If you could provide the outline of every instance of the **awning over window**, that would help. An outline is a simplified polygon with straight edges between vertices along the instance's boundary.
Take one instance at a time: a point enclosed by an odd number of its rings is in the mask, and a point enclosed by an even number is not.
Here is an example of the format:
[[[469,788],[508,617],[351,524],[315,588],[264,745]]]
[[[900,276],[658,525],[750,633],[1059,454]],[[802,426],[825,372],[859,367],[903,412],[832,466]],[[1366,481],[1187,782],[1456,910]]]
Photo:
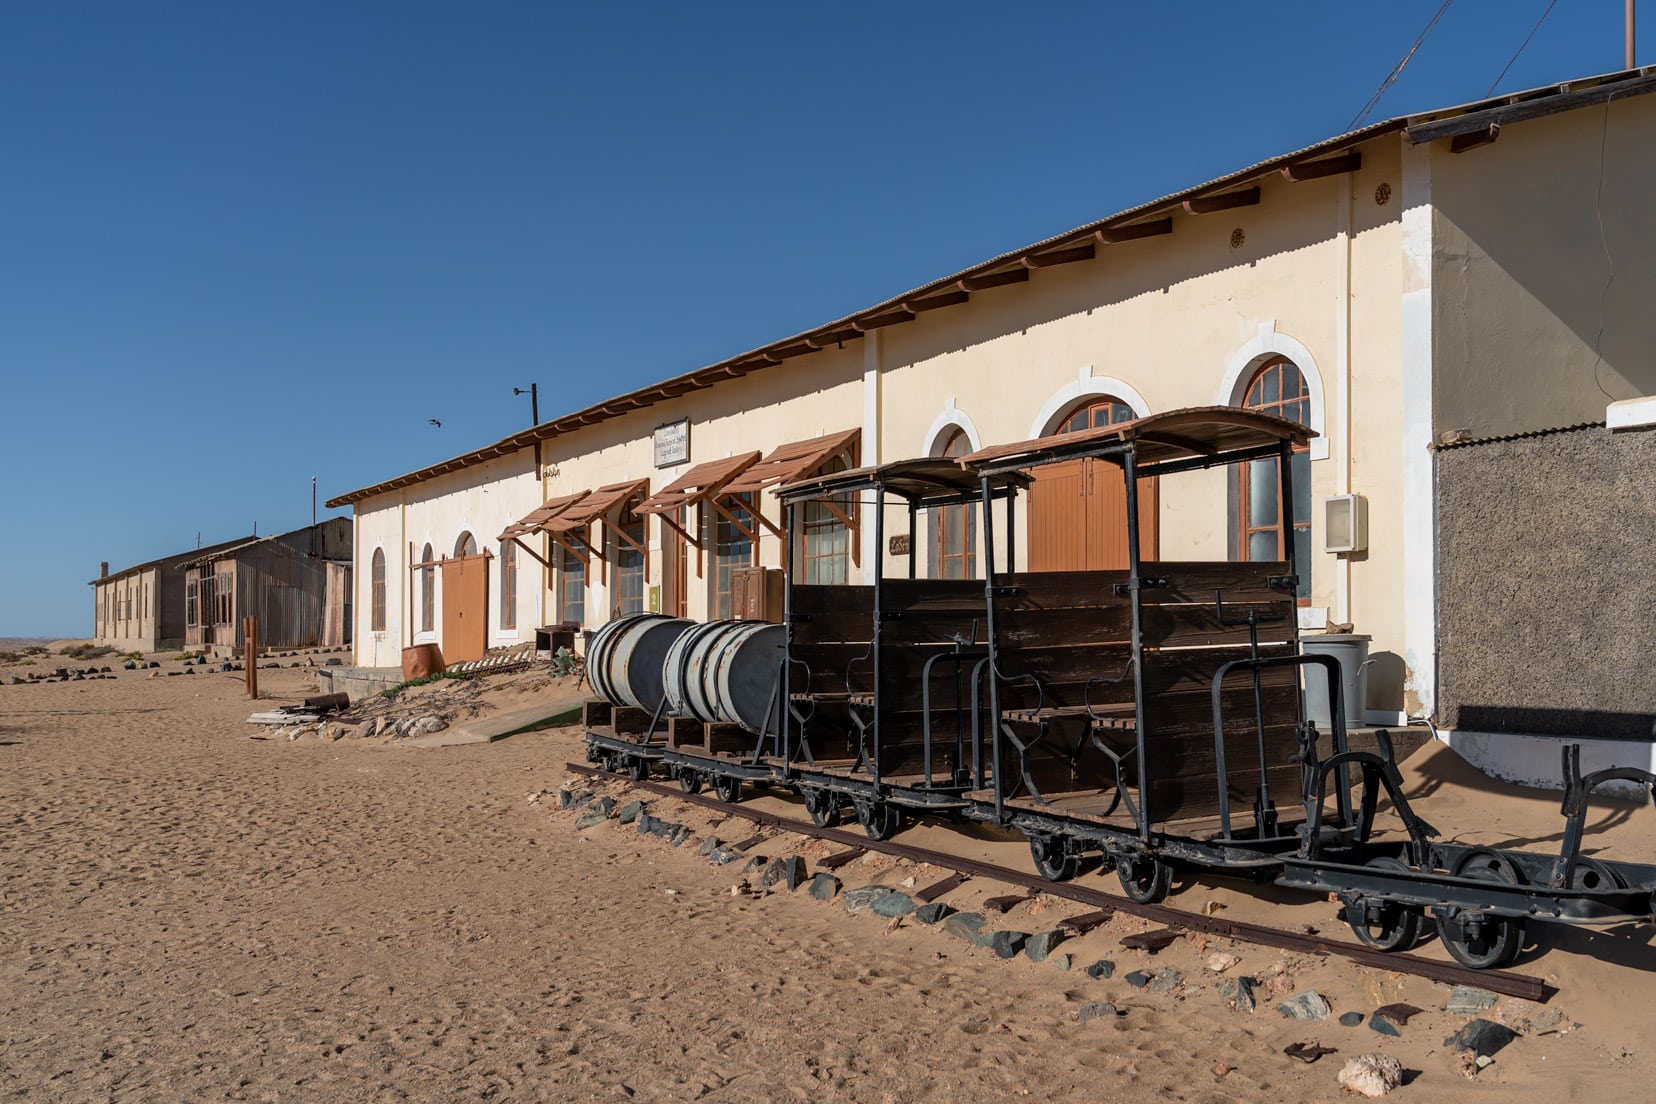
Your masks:
[[[708,497],[722,493],[727,483],[738,476],[760,459],[760,452],[752,451],[722,459],[705,462],[693,467],[635,509],[639,514],[662,514],[684,506],[696,505]]]
[[[589,492],[584,490],[572,494],[549,499],[541,506],[520,520],[508,526],[500,535],[498,539],[503,541],[529,535],[538,532],[546,531],[546,527],[569,508],[588,496]]]
[[[860,428],[779,446],[724,487],[723,495],[751,493],[793,481],[812,473],[837,455],[853,450],[860,439]],[[848,466],[854,466],[854,458],[848,458]]]
[[[648,495],[649,479],[641,479],[609,484],[587,494],[545,524],[546,531],[556,534],[567,533],[588,528],[592,522],[603,519],[613,510],[634,498]]]

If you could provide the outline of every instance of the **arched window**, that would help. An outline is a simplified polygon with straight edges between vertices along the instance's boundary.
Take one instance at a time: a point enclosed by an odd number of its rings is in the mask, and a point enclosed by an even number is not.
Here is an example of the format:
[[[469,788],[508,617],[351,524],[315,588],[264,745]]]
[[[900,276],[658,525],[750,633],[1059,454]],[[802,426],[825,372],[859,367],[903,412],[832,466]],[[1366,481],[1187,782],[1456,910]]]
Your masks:
[[[724,505],[742,526],[735,524],[721,513],[717,517],[715,528],[714,574],[714,616],[719,619],[732,618],[732,573],[735,568],[749,566],[756,562],[755,544],[749,535],[758,524],[753,516],[754,496],[751,492],[731,496]]]
[[[1277,460],[1253,461],[1242,466],[1239,479],[1237,546],[1240,559],[1251,561],[1285,561],[1284,516],[1288,516],[1299,583],[1298,598],[1301,605],[1309,604],[1311,563],[1311,485],[1310,454],[1304,446],[1295,449],[1291,464],[1293,502],[1287,511],[1281,499],[1281,485]],[[1242,404],[1245,408],[1272,414],[1306,426],[1310,421],[1310,395],[1304,376],[1292,361],[1278,356],[1261,364],[1250,378]]]
[[[372,557],[371,578],[371,631],[384,631],[386,627],[386,564],[384,550],[377,547]]]
[[[586,585],[586,566],[584,561],[566,547],[559,545],[558,604],[560,622],[580,624],[584,623],[584,604]]]
[[[1132,420],[1138,415],[1128,404],[1109,395],[1091,399],[1074,409],[1054,432],[1059,434],[1100,427]]]
[[[615,539],[615,610],[619,617],[643,612],[645,595],[645,553],[639,550],[644,546],[645,522],[643,517],[635,514],[630,501],[621,507],[617,527],[626,540],[619,536]]]
[[[456,539],[453,555],[457,558],[478,555],[478,546],[470,531],[463,531]]]
[[[499,589],[500,597],[499,625],[501,629],[515,629],[517,592],[517,570],[516,543],[510,540],[501,542],[499,559],[500,585]]]
[[[421,570],[421,630],[427,632],[433,631],[434,625],[435,590],[436,568],[434,561],[434,549],[428,541],[424,547],[421,558],[422,565]]]
[[[802,552],[805,583],[813,585],[844,585],[849,579],[850,551],[850,531],[841,517],[851,517],[855,507],[852,495],[844,494],[825,500],[809,500],[804,503],[802,513]],[[829,460],[816,469],[816,474],[825,475],[849,469],[851,465],[848,455],[842,454]]]
[[[933,571],[935,577],[960,579],[976,578],[977,507],[974,503],[937,507],[934,512],[933,530],[936,542]],[[963,430],[954,428],[934,455],[945,458],[958,458],[972,452],[970,441]]]

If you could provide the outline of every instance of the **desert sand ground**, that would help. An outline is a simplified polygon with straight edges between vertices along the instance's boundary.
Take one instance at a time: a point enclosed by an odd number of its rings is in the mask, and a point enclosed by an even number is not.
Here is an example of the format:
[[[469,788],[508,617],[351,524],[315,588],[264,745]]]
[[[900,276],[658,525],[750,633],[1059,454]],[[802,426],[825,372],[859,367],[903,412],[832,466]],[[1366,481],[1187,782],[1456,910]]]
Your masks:
[[[998,958],[925,925],[890,922],[789,892],[732,895],[740,874],[611,821],[580,831],[554,798],[580,754],[576,729],[541,731],[490,744],[417,751],[392,741],[253,740],[240,674],[157,678],[117,670],[117,679],[0,688],[0,1101],[29,1101],[540,1101],[1336,1100],[1341,1062],[1370,1050],[1394,1055],[1410,1073],[1394,1100],[1647,1100],[1656,1060],[1649,1019],[1656,987],[1650,927],[1544,938],[1518,965],[1556,984],[1554,1030],[1520,1036],[1470,1081],[1442,1041],[1469,1018],[1444,1012],[1448,990],[1416,978],[1221,941],[1182,940],[1154,957],[1120,947],[1120,936],[1149,926],[1126,915],[1063,946],[1076,967]],[[1407,764],[1431,820],[1553,845],[1557,797],[1487,785],[1445,751]],[[1173,904],[1294,927],[1340,930],[1327,901],[1279,906],[1243,885],[1181,883]],[[1393,1039],[1359,1026],[1287,1021],[1273,1004],[1309,988],[1325,995],[1337,1014],[1401,1000],[1423,1008]],[[1656,858],[1656,811],[1615,805],[1597,815],[1617,856]],[[1222,951],[1273,991],[1252,1015],[1229,1010],[1204,962]],[[1027,849],[1006,839],[919,826],[908,837],[1027,867]],[[927,882],[938,874],[871,855],[838,871],[845,884]],[[996,925],[1036,931],[1082,907],[1044,898],[1016,908]],[[305,670],[261,671],[267,706],[314,692]],[[1149,993],[1124,984],[1129,970],[1182,970],[1176,993]],[[709,814],[658,798],[651,812],[705,831]],[[1313,1040],[1339,1050],[1311,1066],[1283,1056],[1288,1043]],[[754,850],[819,857],[824,846],[782,836]],[[969,882],[945,900],[966,909],[1005,888]],[[1076,1008],[1107,999],[1125,1014],[1079,1023]],[[1103,957],[1118,964],[1113,979],[1089,980],[1082,967]],[[1518,1022],[1538,1012],[1505,1000],[1488,1014]],[[766,795],[754,803],[797,813],[791,803]]]

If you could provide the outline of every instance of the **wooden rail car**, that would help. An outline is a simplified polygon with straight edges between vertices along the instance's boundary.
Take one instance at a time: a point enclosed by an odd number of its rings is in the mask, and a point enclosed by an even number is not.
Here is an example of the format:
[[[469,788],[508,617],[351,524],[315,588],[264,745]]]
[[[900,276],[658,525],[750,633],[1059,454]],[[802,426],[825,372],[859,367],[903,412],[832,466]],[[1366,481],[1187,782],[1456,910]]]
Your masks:
[[[1055,881],[1077,876],[1087,854],[1101,854],[1129,897],[1147,903],[1167,895],[1175,866],[1274,878],[1282,885],[1337,895],[1358,939],[1381,950],[1408,949],[1431,917],[1450,954],[1474,969],[1504,965],[1520,953],[1528,921],[1593,922],[1652,919],[1656,866],[1588,858],[1580,853],[1588,797],[1607,780],[1630,781],[1656,795],[1656,775],[1628,767],[1582,776],[1573,749],[1565,750],[1566,829],[1559,855],[1443,844],[1407,802],[1385,732],[1372,753],[1347,748],[1339,664],[1299,650],[1293,541],[1283,561],[1143,559],[1139,550],[1140,484],[1211,469],[1273,468],[1279,503],[1294,502],[1291,455],[1312,434],[1300,425],[1257,412],[1206,407],[984,450],[958,461],[911,460],[784,485],[788,565],[801,507],[812,502],[871,507],[876,549],[872,584],[825,586],[786,576],[787,639],[759,725],[720,729],[669,716],[665,747],[656,738],[660,711],[640,736],[614,723],[589,729],[589,757],[641,777],[657,757],[688,791],[710,781],[721,799],[735,801],[750,781],[794,791],[820,826],[851,808],[870,836],[884,839],[912,815],[933,815],[995,823],[1025,835],[1040,874]],[[1126,565],[1113,571],[1015,571],[1016,496],[1043,467],[1079,461],[1118,466],[1125,486]],[[975,501],[982,533],[984,580],[917,578],[916,520],[923,509]],[[892,503],[908,509],[907,577],[886,577],[885,511]],[[1331,731],[1321,734],[1304,716],[1302,682],[1326,680]],[[1403,833],[1376,833],[1375,816],[1382,796],[1402,823]],[[1004,505],[1003,534],[997,545],[995,506]]]

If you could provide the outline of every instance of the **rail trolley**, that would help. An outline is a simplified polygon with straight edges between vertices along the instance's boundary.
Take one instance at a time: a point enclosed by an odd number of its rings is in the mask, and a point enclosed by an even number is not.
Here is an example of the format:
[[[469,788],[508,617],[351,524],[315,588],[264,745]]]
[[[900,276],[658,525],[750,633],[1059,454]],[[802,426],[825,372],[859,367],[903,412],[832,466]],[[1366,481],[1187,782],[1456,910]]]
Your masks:
[[[1656,792],[1656,775],[1627,767],[1582,776],[1574,749],[1564,751],[1566,832],[1558,855],[1447,844],[1410,807],[1383,730],[1370,751],[1348,747],[1338,663],[1299,650],[1293,541],[1280,561],[1144,559],[1139,515],[1145,487],[1175,477],[1207,481],[1206,494],[1223,496],[1226,478],[1294,502],[1292,452],[1312,435],[1297,423],[1234,408],[1199,408],[983,450],[957,461],[907,461],[799,481],[782,487],[790,567],[802,509],[815,501],[845,512],[852,498],[871,495],[876,554],[869,585],[821,585],[787,572],[785,627],[744,630],[771,643],[750,649],[744,673],[729,655],[703,663],[704,698],[744,684],[747,704],[661,699],[647,725],[589,725],[589,757],[641,777],[657,760],[689,790],[709,782],[723,800],[738,800],[748,782],[795,791],[819,825],[852,810],[870,836],[883,839],[917,814],[986,822],[1022,833],[1044,878],[1075,878],[1089,855],[1100,855],[1131,899],[1149,903],[1167,896],[1176,867],[1247,876],[1337,897],[1357,938],[1383,951],[1408,949],[1431,918],[1451,955],[1474,969],[1508,964],[1523,947],[1526,921],[1595,922],[1651,919],[1656,867],[1581,855],[1587,802],[1594,788],[1616,779]],[[1077,463],[1122,480],[1124,569],[1018,572],[1015,499],[1044,467]],[[925,509],[975,502],[984,564],[983,580],[918,578],[916,520]],[[893,504],[908,509],[908,570],[894,578],[886,573],[885,510]],[[1305,718],[1301,686],[1310,677],[1326,680],[1331,722],[1325,734]],[[1388,799],[1403,831],[1375,831],[1380,798]],[[696,682],[692,663],[664,681]]]

